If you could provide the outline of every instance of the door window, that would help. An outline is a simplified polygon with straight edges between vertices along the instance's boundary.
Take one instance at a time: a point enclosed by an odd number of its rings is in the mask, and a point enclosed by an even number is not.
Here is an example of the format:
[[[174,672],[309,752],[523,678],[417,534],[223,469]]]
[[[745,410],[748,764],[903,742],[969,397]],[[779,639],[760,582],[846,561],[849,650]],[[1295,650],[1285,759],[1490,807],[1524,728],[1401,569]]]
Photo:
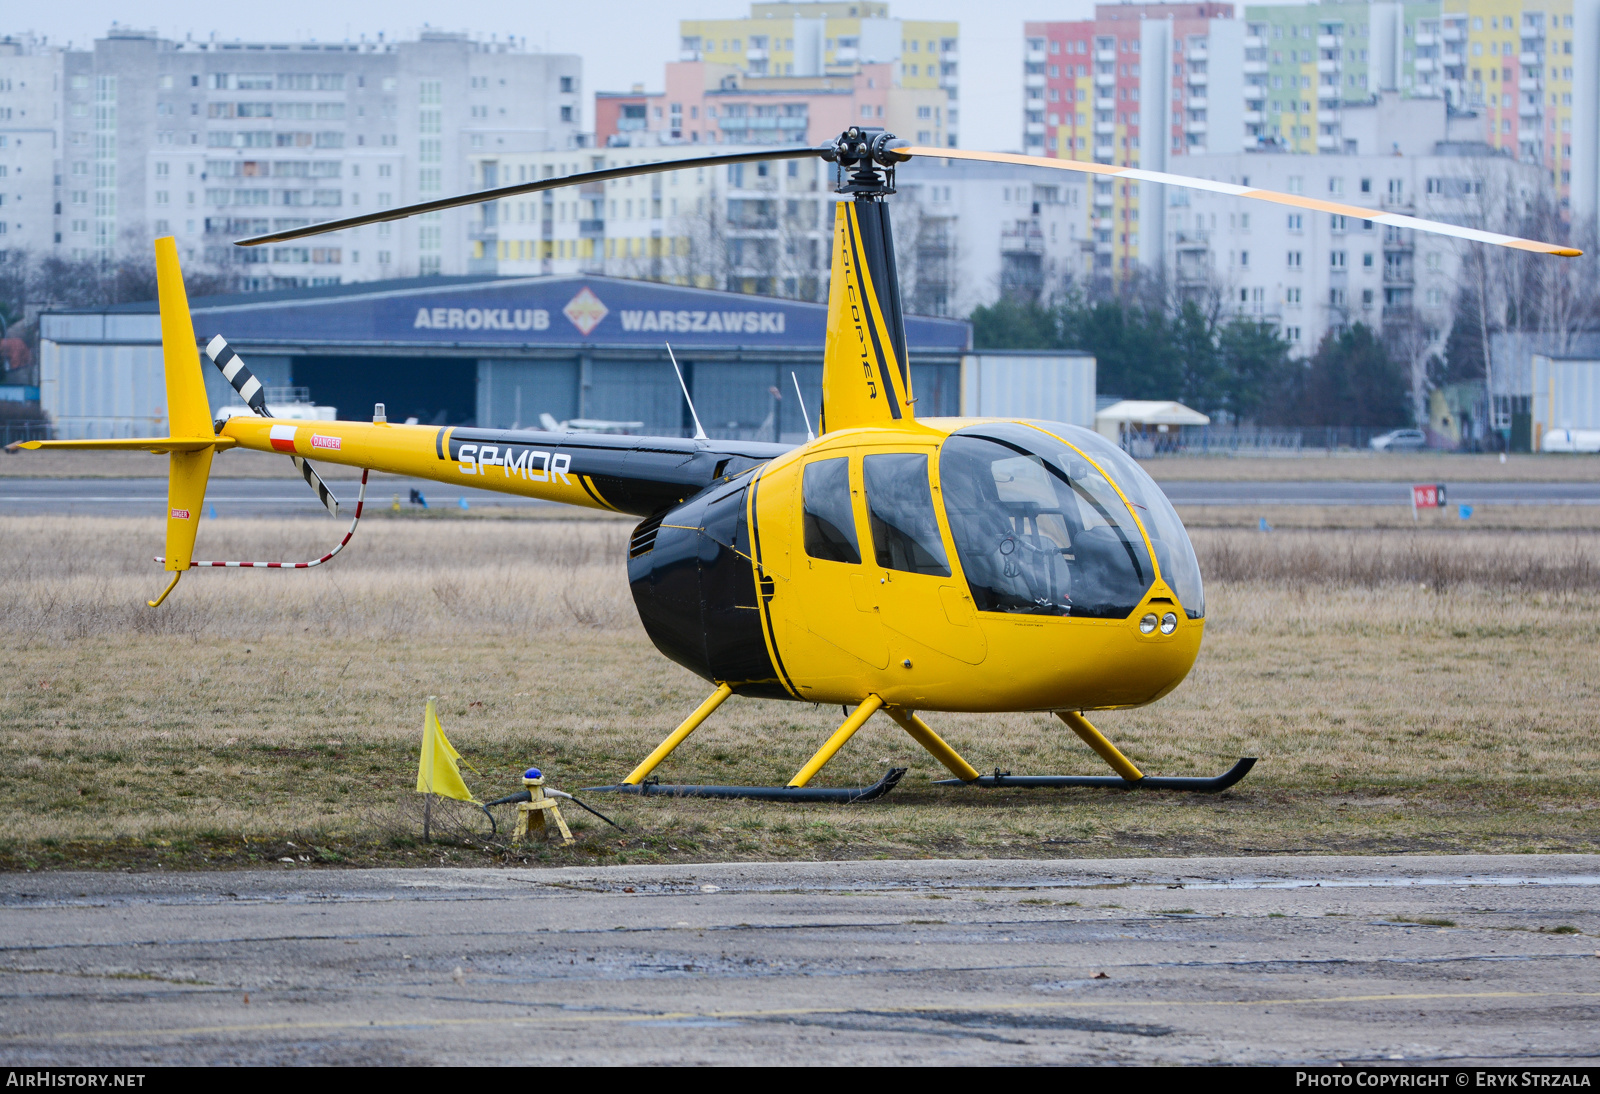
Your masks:
[[[861,562],[849,480],[848,457],[841,457],[809,463],[804,469],[802,484],[804,541],[806,554],[815,559],[856,564]]]
[[[932,501],[928,470],[928,456],[924,453],[877,453],[863,457],[863,474],[876,562],[886,569],[945,577],[951,576]]]

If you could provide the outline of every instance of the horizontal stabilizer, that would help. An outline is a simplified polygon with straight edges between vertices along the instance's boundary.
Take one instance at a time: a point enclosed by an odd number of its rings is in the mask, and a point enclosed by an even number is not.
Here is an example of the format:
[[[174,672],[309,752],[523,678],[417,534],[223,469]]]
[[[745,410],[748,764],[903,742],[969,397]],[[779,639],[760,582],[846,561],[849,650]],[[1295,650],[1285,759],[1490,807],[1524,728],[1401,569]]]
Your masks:
[[[198,451],[208,447],[214,447],[219,450],[234,447],[237,442],[227,436],[200,437],[125,438],[121,439],[38,441],[17,442],[7,447],[12,450],[68,449],[81,450],[117,451],[122,450],[161,453]]]

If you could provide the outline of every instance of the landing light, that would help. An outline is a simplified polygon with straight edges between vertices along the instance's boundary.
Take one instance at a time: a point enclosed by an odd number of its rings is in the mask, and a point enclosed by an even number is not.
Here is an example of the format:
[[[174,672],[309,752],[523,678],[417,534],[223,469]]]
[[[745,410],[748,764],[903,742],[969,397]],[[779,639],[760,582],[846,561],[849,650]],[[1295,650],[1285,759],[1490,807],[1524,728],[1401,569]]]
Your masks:
[[[1153,633],[1156,629],[1157,625],[1157,618],[1155,614],[1151,613],[1143,616],[1139,622],[1139,628],[1142,634],[1148,635]]]
[[[1163,635],[1171,635],[1175,630],[1178,622],[1177,617],[1174,612],[1167,612],[1162,617],[1160,623],[1160,630]]]

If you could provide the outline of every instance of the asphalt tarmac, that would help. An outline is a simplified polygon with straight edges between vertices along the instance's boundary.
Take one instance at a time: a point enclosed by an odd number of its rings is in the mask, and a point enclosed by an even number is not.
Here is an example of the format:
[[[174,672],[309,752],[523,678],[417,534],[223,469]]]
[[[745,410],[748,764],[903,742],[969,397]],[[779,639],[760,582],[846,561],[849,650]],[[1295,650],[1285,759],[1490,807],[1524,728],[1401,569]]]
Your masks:
[[[168,486],[164,478],[108,479],[42,479],[0,478],[0,515],[49,514],[112,515],[161,514]],[[1162,484],[1171,501],[1180,506],[1310,505],[1315,506],[1410,506],[1409,484],[1376,482],[1176,481]],[[220,516],[267,517],[316,516],[323,512],[310,490],[289,471],[282,479],[213,479],[207,489],[207,503]],[[1487,505],[1600,505],[1600,482],[1463,482],[1448,484],[1448,504]],[[419,490],[432,508],[458,508],[464,498],[469,507],[489,506],[536,507],[551,503],[452,484],[375,474],[367,491],[368,504],[388,506],[396,494],[408,507],[411,488]],[[359,487],[355,481],[336,481],[329,485],[341,502],[352,507]]]
[[[294,860],[260,872],[192,874],[17,873],[0,877],[0,1062],[7,1064],[609,1064],[1386,1063],[1542,1065],[1600,1061],[1600,856],[1404,857],[782,863],[551,869],[322,870]]]

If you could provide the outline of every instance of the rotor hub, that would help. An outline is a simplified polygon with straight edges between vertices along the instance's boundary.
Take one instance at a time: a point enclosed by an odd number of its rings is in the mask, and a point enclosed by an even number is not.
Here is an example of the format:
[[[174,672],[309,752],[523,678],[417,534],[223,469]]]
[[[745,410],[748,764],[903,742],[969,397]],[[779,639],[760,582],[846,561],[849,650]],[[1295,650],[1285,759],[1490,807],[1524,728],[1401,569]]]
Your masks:
[[[857,198],[870,199],[895,193],[894,179],[895,165],[910,158],[899,151],[910,144],[881,128],[853,127],[842,132],[838,138],[823,150],[823,158],[836,164],[835,192],[854,194]]]

